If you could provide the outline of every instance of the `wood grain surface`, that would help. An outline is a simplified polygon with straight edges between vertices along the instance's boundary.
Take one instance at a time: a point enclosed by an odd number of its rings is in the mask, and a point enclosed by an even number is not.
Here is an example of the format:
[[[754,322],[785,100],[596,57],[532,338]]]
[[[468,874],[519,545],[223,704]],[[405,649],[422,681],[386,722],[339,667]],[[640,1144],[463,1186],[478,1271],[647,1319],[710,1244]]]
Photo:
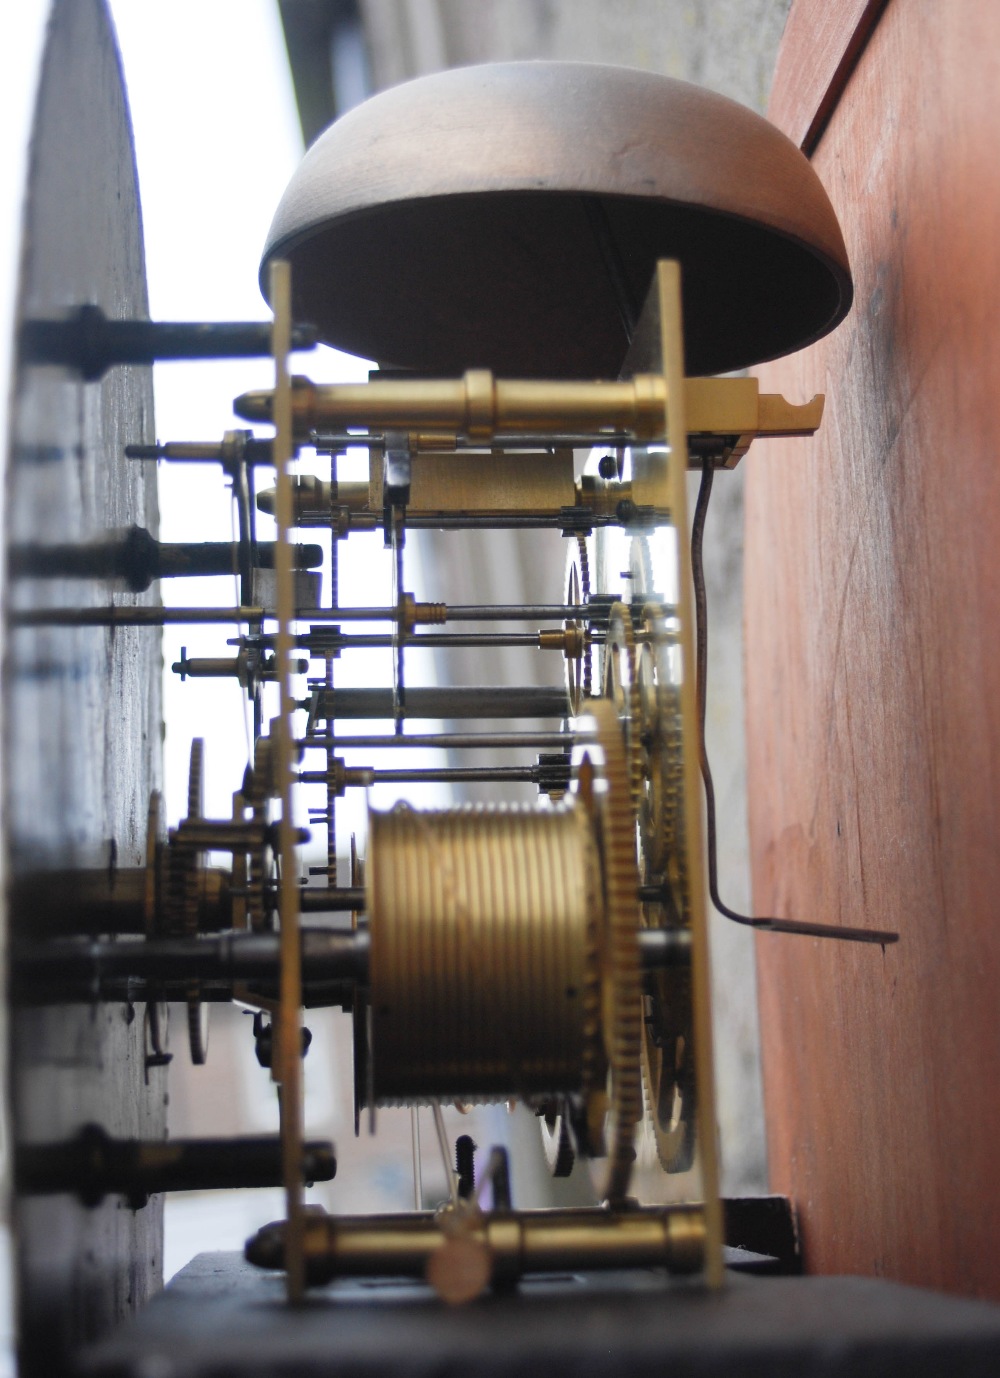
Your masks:
[[[790,11],[777,58],[767,117],[807,154],[812,155],[888,0],[797,0]]]
[[[762,385],[798,400],[826,391],[826,418],[816,442],[757,446],[748,462],[746,623],[750,813],[755,912],[898,929],[901,941],[884,952],[796,938],[760,937],[758,956],[772,1186],[799,1203],[808,1266],[818,1272],[866,1272],[976,1295],[1000,1297],[1000,1183],[995,1158],[1000,1132],[1000,467],[997,462],[997,397],[1000,393],[1000,263],[995,249],[1000,202],[996,131],[1000,122],[1000,6],[968,0],[892,0],[872,35],[813,158],[841,219],[855,275],[856,303],[850,319],[824,343],[761,370]]]

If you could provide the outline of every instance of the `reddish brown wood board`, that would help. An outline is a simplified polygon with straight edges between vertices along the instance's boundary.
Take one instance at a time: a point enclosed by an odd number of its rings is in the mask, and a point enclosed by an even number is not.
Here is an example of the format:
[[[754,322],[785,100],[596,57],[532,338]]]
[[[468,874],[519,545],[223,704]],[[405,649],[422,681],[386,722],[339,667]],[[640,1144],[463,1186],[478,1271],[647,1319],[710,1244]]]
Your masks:
[[[872,35],[813,158],[842,222],[857,284],[853,313],[834,335],[799,355],[761,369],[762,385],[797,400],[825,391],[827,412],[817,440],[756,446],[747,461],[746,628],[751,849],[756,913],[899,929],[900,942],[886,951],[793,937],[760,937],[758,957],[772,1187],[799,1202],[808,1267],[817,1272],[868,1272],[976,1295],[1000,1296],[1000,1017],[1000,316],[1000,151],[1000,6],[970,1],[893,0]]]
[[[888,0],[796,0],[790,11],[778,53],[767,117],[808,154],[813,153]]]

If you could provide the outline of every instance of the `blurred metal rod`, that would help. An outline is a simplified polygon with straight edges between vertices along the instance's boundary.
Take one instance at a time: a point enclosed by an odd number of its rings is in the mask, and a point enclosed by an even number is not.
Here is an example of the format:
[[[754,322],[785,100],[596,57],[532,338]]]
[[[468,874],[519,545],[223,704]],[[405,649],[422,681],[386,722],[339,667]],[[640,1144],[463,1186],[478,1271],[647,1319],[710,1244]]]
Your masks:
[[[570,749],[579,741],[591,740],[591,734],[576,732],[496,733],[443,733],[393,735],[388,733],[329,737],[325,735],[309,736],[299,739],[298,745],[307,748],[321,748],[325,750],[392,749],[399,747],[425,749],[522,749],[535,750]]]
[[[417,769],[375,769],[371,771],[372,784],[384,783],[495,782],[522,783],[537,783],[541,775],[537,766],[499,766],[495,767],[452,767]],[[328,777],[325,771],[299,771],[298,780],[304,784],[321,784],[326,782]]]
[[[406,688],[402,706],[402,717],[444,720],[460,718],[567,718],[572,711],[565,686],[445,686]],[[391,689],[371,688],[320,690],[315,697],[314,715],[325,720],[396,718],[399,706]]]

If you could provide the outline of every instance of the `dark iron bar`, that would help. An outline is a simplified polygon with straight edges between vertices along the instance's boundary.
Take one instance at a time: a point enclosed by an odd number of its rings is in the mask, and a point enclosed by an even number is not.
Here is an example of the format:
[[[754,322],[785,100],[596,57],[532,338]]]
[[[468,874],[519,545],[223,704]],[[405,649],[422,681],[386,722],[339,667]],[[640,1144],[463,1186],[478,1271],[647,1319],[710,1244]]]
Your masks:
[[[30,627],[53,626],[112,627],[258,622],[269,616],[262,607],[205,607],[193,608],[127,605],[98,607],[55,607],[25,610],[14,609],[8,614],[11,625]]]
[[[146,528],[134,526],[124,534],[105,541],[53,544],[34,542],[10,545],[8,552],[8,569],[12,578],[52,579],[56,578],[119,581],[133,593],[144,592],[154,581],[176,577],[232,575],[238,571],[241,549],[237,542],[166,543],[157,541]],[[294,545],[293,549],[294,568],[315,569],[322,563],[323,551],[319,545]],[[274,542],[261,542],[255,547],[255,568],[274,569]]]
[[[300,738],[296,745],[305,748],[320,748],[324,750],[389,749],[404,747],[427,749],[522,749],[537,750],[569,749],[578,742],[592,740],[592,734],[579,732],[567,733],[481,733],[381,734],[338,736],[330,738],[325,735]]]
[[[306,914],[357,911],[365,910],[365,887],[355,887],[303,886],[299,891],[299,903],[301,913]]]
[[[276,988],[279,968],[277,933],[240,933],[211,938],[149,938],[137,940],[55,938],[47,943],[19,944],[11,950],[11,995],[15,1005],[47,1005],[51,1003],[91,1003],[97,1000],[184,1000],[196,984],[201,1000],[231,1000],[236,980],[269,992]],[[350,1005],[355,984],[368,985],[369,935],[364,926],[354,932],[306,926],[302,931],[302,969],[304,1006]],[[690,955],[690,931],[685,929],[641,929],[636,939],[643,971],[684,964]],[[364,893],[339,890],[324,893],[324,887],[307,887],[299,892],[304,914],[321,914],[340,907],[347,899],[364,909]]]
[[[476,782],[538,783],[540,772],[537,766],[502,766],[498,767],[457,767],[414,769],[373,769],[373,783],[453,783]],[[326,771],[300,771],[298,778],[301,784],[324,784],[327,779]]]
[[[98,379],[115,364],[150,364],[157,360],[169,360],[265,357],[272,353],[271,322],[182,322],[108,318],[99,306],[87,303],[64,319],[28,319],[22,323],[19,344],[24,358],[31,363],[60,365],[75,368],[88,382]],[[316,344],[316,332],[309,326],[295,326],[292,332],[292,348],[309,350]]]
[[[436,648],[503,647],[523,647],[538,648],[538,633],[484,633],[480,634],[416,633],[407,639],[407,650],[421,645]],[[394,637],[388,633],[350,634],[340,637],[336,644],[337,650],[391,648],[394,644]],[[298,637],[299,645],[308,646],[309,637]]]
[[[279,969],[279,935],[229,931],[217,937],[77,940],[60,938],[37,944],[21,944],[12,951],[12,980],[16,996],[26,985],[70,983],[99,990],[106,980],[132,979],[149,982],[275,980]],[[302,979],[307,982],[366,981],[368,966],[368,933],[309,929],[302,932]]]
[[[565,718],[572,715],[566,689],[562,686],[466,686],[407,687],[402,706],[402,717],[443,720],[470,718]],[[392,689],[374,688],[319,690],[315,711],[315,717],[326,720],[396,718],[398,706]]]
[[[41,943],[18,944],[11,951],[12,990],[16,1001],[42,988],[51,992],[62,988],[96,998],[110,985],[128,981],[180,987],[185,983],[275,982],[279,969],[279,939],[277,934],[230,932],[218,937],[77,940],[60,938]],[[370,944],[368,931],[305,927],[301,933],[303,982],[312,987],[368,981]],[[636,938],[643,969],[654,969],[687,961],[690,951],[689,929],[641,929]],[[364,909],[364,890],[306,886],[298,892],[303,913],[337,912],[349,901],[353,909]]]
[[[138,1207],[151,1195],[167,1191],[196,1191],[279,1186],[282,1182],[281,1141],[278,1136],[156,1141],[113,1139],[97,1125],[85,1125],[76,1136],[63,1142],[18,1146],[14,1163],[19,1190],[31,1195],[73,1192],[87,1205],[95,1205],[107,1194],[122,1194]],[[330,1181],[336,1174],[336,1160],[332,1144],[317,1140],[303,1144],[303,1176],[306,1181]]]
[[[8,615],[12,626],[151,626],[224,623],[261,622],[272,615],[260,606],[230,607],[170,607],[125,605],[97,607],[54,607],[26,610],[12,609]],[[585,605],[485,605],[448,608],[446,621],[519,621],[584,619],[593,616],[595,610]],[[398,620],[398,610],[394,608],[341,607],[332,609],[303,609],[296,612],[296,620],[318,624],[350,621],[373,622]]]
[[[524,647],[540,649],[538,632],[512,633],[414,633],[406,639],[407,649],[422,645],[435,648],[506,647]],[[326,654],[354,649],[391,649],[395,643],[392,633],[353,633],[341,634],[335,630],[315,636],[311,633],[300,633],[295,638],[296,648],[309,650],[317,660]],[[240,639],[230,639],[226,644],[236,646],[247,644],[264,649],[272,649],[276,640],[272,633],[262,633]],[[583,628],[586,637],[593,645],[604,641],[602,630],[593,626]]]
[[[644,928],[639,930],[638,937],[640,961],[643,969],[647,971],[688,963],[691,955],[691,929],[650,929]]]

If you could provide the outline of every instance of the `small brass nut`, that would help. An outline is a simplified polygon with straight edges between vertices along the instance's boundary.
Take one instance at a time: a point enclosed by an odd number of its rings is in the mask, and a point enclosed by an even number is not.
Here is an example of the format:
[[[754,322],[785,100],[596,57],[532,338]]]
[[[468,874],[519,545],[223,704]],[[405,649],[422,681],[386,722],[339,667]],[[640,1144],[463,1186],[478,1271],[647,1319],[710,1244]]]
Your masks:
[[[342,797],[345,790],[345,764],[343,758],[334,757],[328,762],[327,775],[327,787],[330,793],[338,797]]]
[[[348,787],[359,787],[366,788],[374,784],[375,772],[371,767],[347,767],[343,758],[333,757],[329,763],[327,773],[327,786],[331,794],[341,798]]]
[[[446,623],[448,614],[447,604],[441,603],[417,603],[412,594],[405,593],[400,600],[400,628],[406,636],[418,625],[440,625]]]
[[[584,652],[586,643],[584,629],[577,624],[559,630],[539,631],[539,648],[545,650],[561,650],[567,660],[579,660]]]

